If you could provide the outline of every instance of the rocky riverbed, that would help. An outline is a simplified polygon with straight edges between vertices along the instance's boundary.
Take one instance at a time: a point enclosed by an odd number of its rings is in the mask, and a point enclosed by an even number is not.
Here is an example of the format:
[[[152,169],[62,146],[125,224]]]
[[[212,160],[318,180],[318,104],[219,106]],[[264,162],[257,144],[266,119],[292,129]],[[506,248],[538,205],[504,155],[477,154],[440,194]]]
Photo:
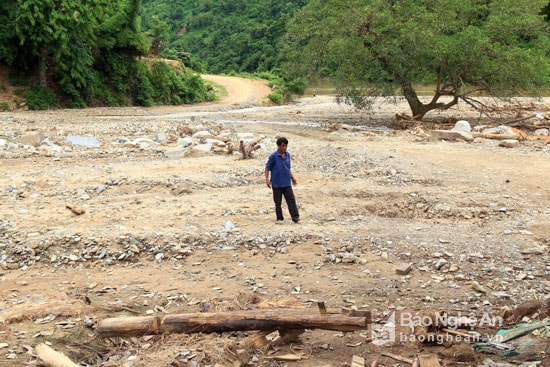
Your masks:
[[[4,112],[0,118],[0,366],[36,365],[35,345],[46,342],[83,366],[227,366],[231,365],[296,366],[349,366],[354,355],[385,365],[395,365],[396,360],[382,354],[390,352],[411,359],[421,353],[436,354],[444,365],[512,363],[511,358],[474,351],[469,344],[459,341],[444,345],[419,343],[402,324],[393,343],[373,343],[373,327],[350,333],[312,329],[291,343],[246,352],[246,357],[237,352],[251,332],[136,337],[103,339],[95,334],[99,321],[113,316],[165,315],[255,308],[259,299],[315,308],[319,300],[332,308],[372,312],[374,321],[383,324],[394,311],[402,314],[442,309],[449,314],[494,320],[526,301],[543,300],[550,292],[550,145],[543,140],[522,140],[516,148],[502,148],[497,140],[477,138],[472,141],[425,140],[418,129],[394,130],[392,121],[406,106],[382,104],[370,112],[360,112],[334,102],[329,96],[303,98],[291,106],[263,107],[253,100],[183,107]],[[298,183],[295,189],[303,224],[295,225],[288,217],[283,225],[276,225],[270,189],[264,185],[263,166],[278,136],[287,136]],[[547,363],[548,335],[535,337],[529,353]],[[472,111],[456,109],[439,115],[468,120],[471,125],[488,124]],[[251,159],[242,159],[238,147],[240,140],[254,140],[260,146]],[[491,333],[514,325],[478,325],[477,331]],[[524,323],[541,317],[540,310],[523,316]],[[537,111],[546,117],[548,104],[540,104]],[[288,360],[273,357],[288,354],[301,357]]]

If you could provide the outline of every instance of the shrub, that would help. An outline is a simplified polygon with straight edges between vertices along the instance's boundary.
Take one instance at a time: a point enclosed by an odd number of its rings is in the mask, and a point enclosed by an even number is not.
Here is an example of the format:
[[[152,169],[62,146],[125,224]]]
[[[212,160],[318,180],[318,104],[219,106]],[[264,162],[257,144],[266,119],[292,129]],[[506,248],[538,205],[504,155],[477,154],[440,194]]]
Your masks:
[[[3,102],[0,102],[0,111],[10,111],[11,109],[9,103],[5,101],[1,101]]]
[[[285,100],[283,91],[279,89],[269,94],[268,97],[273,103],[278,104],[282,104],[284,100]]]
[[[56,97],[55,93],[48,88],[39,86],[32,86],[21,94],[26,98],[26,103],[29,109],[34,110],[45,110],[51,107],[59,107]]]

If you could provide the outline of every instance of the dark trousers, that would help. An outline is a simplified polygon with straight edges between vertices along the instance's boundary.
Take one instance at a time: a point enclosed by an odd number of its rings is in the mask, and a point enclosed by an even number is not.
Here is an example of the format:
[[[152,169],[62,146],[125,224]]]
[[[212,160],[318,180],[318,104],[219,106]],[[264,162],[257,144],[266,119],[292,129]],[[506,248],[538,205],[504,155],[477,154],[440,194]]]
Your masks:
[[[288,207],[289,212],[293,221],[295,222],[299,221],[300,217],[292,187],[293,186],[287,186],[289,187],[272,188],[273,192],[273,199],[275,204],[276,216],[277,220],[284,220],[282,209],[282,197],[284,196],[286,202]]]

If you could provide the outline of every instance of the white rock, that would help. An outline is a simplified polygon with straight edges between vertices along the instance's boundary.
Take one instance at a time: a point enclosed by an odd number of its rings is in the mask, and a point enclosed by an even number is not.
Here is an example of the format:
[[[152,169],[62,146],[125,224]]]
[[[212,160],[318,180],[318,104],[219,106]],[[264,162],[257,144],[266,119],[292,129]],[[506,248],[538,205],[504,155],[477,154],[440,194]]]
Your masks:
[[[471,132],[471,127],[468,121],[464,120],[460,120],[456,122],[454,128],[450,131],[459,132]]]
[[[499,144],[500,147],[513,148],[517,148],[519,145],[519,141],[514,139],[505,139],[507,140],[502,140]]]
[[[205,130],[195,132],[192,136],[194,138],[201,138],[206,136],[210,136],[212,135],[209,131]]]

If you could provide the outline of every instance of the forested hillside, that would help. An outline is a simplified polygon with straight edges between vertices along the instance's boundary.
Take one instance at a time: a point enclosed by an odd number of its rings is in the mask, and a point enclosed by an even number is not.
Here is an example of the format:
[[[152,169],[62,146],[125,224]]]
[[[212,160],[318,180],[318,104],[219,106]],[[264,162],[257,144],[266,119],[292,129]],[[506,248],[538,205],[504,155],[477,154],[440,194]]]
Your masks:
[[[207,100],[212,98],[201,78],[184,68],[171,66],[159,61],[149,61],[150,41],[142,30],[139,12],[141,5],[141,0],[124,0],[120,1],[100,0],[89,2],[73,0],[3,0],[0,4],[0,63],[9,67],[11,83],[19,86],[20,97],[16,98],[15,108],[24,100],[30,109],[42,109],[61,106],[67,107],[143,105],[193,103]],[[0,101],[2,109],[9,109],[14,101]]]
[[[278,87],[270,97],[276,103],[304,89],[305,77],[326,76],[333,81],[342,100],[361,108],[368,107],[372,97],[402,95],[406,97],[414,117],[420,118],[433,109],[449,108],[460,100],[473,105],[472,93],[501,97],[527,93],[536,94],[550,85],[550,32],[548,19],[550,10],[549,0],[439,0],[396,1],[378,0],[256,0],[134,0],[81,2],[76,0],[5,0],[0,3],[0,63],[10,66],[17,74],[11,81],[26,86],[21,92],[30,108],[140,105],[192,103],[214,98],[196,72],[221,73],[258,73]],[[434,85],[434,99],[426,105],[417,96],[415,88],[417,84]],[[182,61],[185,67],[175,68],[159,60],[158,56]]]
[[[163,51],[165,55],[174,55],[183,51],[187,53],[194,65],[201,64],[205,71],[216,73],[269,71],[281,64],[281,40],[286,30],[286,25],[296,12],[306,4],[309,0],[258,0],[254,1],[244,0],[213,1],[209,0],[142,0],[142,16],[144,29],[152,30],[156,27],[154,17],[168,25],[168,38],[166,47]]]

